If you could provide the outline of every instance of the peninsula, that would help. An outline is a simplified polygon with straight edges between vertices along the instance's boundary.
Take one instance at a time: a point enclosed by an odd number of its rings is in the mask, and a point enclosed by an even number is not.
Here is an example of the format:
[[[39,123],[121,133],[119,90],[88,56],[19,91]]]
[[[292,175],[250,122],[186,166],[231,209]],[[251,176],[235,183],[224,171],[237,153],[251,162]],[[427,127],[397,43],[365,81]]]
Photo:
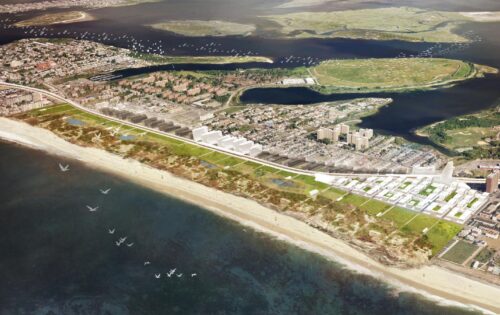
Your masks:
[[[273,60],[270,58],[262,56],[170,56],[150,54],[132,53],[131,52],[130,56],[150,62],[157,64],[222,64],[241,63],[258,62],[269,63],[273,63]]]
[[[93,9],[109,7],[131,6],[146,3],[151,3],[161,1],[159,0],[69,0],[53,1],[47,0],[45,1],[39,1],[33,2],[0,4],[0,13],[11,13],[9,14],[33,11],[44,10],[58,8],[70,8],[74,7],[81,8],[89,8]]]
[[[70,11],[66,12],[51,13],[42,15],[15,23],[15,25],[19,27],[38,26],[75,23],[78,22],[91,21],[95,19],[92,15],[86,12],[80,11]]]
[[[484,110],[477,113],[456,117],[419,129],[416,134],[427,137],[432,141],[456,153],[461,157],[467,160],[480,159],[500,159],[500,105],[496,107]]]

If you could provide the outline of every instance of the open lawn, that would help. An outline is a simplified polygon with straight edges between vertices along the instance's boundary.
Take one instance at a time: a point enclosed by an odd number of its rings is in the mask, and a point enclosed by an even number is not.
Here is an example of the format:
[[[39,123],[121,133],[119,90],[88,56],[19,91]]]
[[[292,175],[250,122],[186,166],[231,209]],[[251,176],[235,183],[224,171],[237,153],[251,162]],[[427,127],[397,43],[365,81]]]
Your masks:
[[[476,146],[484,144],[483,138],[493,137],[498,133],[492,128],[470,127],[471,128],[466,128],[446,131],[447,139],[443,144],[448,148],[453,149]]]
[[[30,111],[31,116],[40,116],[47,115],[56,114],[69,111],[73,111],[74,109],[75,108],[68,104],[57,104],[52,106],[35,109]]]
[[[377,215],[379,213],[384,212],[392,206],[390,205],[380,201],[375,200],[371,200],[359,207],[365,211],[369,214],[373,216]]]
[[[432,245],[432,249],[433,255],[436,255],[443,247],[447,245],[450,240],[462,229],[462,225],[447,221],[441,220],[431,229],[430,229],[426,235],[426,237],[431,245]]]
[[[477,246],[464,241],[460,240],[450,249],[440,258],[459,264],[463,264],[478,248]]]
[[[359,195],[351,194],[351,193],[345,196],[344,196],[340,202],[350,204],[357,206],[359,206],[363,204],[369,200],[370,199]]]
[[[403,226],[407,223],[413,218],[419,214],[415,212],[398,207],[394,207],[389,211],[382,216],[382,218],[386,219],[393,222],[396,226],[397,227],[399,228]]]
[[[326,190],[320,193],[320,196],[322,196],[328,199],[335,201],[342,196],[345,195],[345,192],[332,187],[332,188]]]
[[[419,234],[423,233],[424,229],[430,229],[435,223],[439,221],[440,220],[436,218],[428,215],[423,214],[419,214],[419,215],[405,225],[401,228],[403,231],[412,233]]]

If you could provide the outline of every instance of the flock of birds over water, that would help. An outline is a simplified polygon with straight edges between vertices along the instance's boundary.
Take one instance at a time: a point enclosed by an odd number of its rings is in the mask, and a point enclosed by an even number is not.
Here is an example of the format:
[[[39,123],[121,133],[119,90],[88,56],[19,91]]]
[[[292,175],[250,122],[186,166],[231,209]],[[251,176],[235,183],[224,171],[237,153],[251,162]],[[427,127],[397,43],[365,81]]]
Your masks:
[[[172,268],[167,272],[161,273],[153,273],[152,276],[156,279],[161,279],[163,275],[168,278],[182,278],[185,274],[178,272],[177,268]],[[133,247],[135,243],[130,241],[127,236],[121,236],[114,242],[117,247],[124,245],[127,247]],[[70,164],[65,164],[59,163],[58,165],[61,172],[65,173],[70,171]],[[93,213],[99,211],[99,206],[95,206],[85,205],[89,212]],[[102,195],[107,195],[111,192],[111,188],[106,188],[104,189],[98,189]],[[108,235],[115,235],[116,228],[108,228]],[[146,267],[152,265],[151,261],[147,260],[142,263]],[[191,273],[185,276],[193,278],[199,275],[196,273]]]
[[[163,56],[173,55],[187,51],[201,55],[221,55],[238,57],[249,56],[257,56],[261,55],[258,51],[245,50],[228,47],[224,44],[220,43],[215,40],[210,42],[206,41],[202,43],[183,42],[174,44],[168,40],[161,40],[139,39],[129,34],[116,34],[108,32],[94,32],[86,31],[82,32],[66,29],[47,27],[49,26],[16,26],[14,18],[9,18],[0,19],[0,29],[12,29],[21,32],[25,37],[34,38],[69,38],[99,42],[105,44],[117,44],[121,47],[129,49],[135,52],[151,54]],[[464,50],[473,43],[482,41],[481,37],[472,31],[468,31],[461,35],[469,39],[470,42],[445,44],[439,43],[433,44],[422,51],[413,53],[402,52],[395,56],[395,58],[419,58],[424,57],[428,58],[445,56],[449,54]],[[320,63],[325,59],[309,56],[300,56],[289,55],[274,58],[275,67],[286,66],[313,66]]]

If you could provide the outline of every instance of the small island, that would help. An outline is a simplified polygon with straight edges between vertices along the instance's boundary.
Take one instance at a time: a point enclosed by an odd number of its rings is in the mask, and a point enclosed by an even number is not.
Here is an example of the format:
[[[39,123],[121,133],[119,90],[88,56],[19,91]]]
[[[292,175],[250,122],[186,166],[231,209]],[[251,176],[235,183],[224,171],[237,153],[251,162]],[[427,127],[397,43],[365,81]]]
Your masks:
[[[351,10],[326,12],[304,12],[265,16],[264,18],[279,25],[273,31],[278,32],[282,37],[291,38],[353,38],[377,40],[400,40],[416,42],[443,42],[447,43],[468,42],[469,38],[453,33],[456,27],[466,22],[493,22],[499,20],[499,15],[494,12],[471,13],[463,12],[452,12],[436,11],[405,7],[392,7],[388,8]]]
[[[461,81],[482,76],[486,73],[497,73],[496,69],[486,66],[478,65],[458,60],[435,58],[382,58],[378,59],[361,59],[329,60],[309,69],[319,86],[315,88],[321,92],[327,93],[338,92],[361,92],[394,91],[425,89],[449,85]]]
[[[195,37],[212,36],[246,36],[255,31],[255,25],[242,24],[224,21],[212,20],[208,21],[198,20],[179,20],[177,21],[169,21],[157,23],[149,25],[153,28],[163,30],[182,35]]]
[[[69,11],[67,12],[50,13],[38,16],[25,20],[18,22],[15,25],[19,27],[39,26],[61,24],[67,24],[74,23],[78,22],[91,21],[95,19],[93,16],[86,12],[80,11]]]

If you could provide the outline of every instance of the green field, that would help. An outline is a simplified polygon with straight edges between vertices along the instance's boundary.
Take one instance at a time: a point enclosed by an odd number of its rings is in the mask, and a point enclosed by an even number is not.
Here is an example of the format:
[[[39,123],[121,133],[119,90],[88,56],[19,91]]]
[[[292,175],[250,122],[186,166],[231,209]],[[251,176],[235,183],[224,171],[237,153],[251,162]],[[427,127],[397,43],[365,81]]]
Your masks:
[[[425,228],[430,229],[433,225],[439,221],[439,219],[423,214],[421,214],[417,217],[416,217],[407,224],[402,227],[403,231],[417,234],[421,234]]]
[[[359,195],[352,194],[350,193],[342,198],[341,202],[344,203],[351,204],[357,206],[359,206],[363,204],[369,200],[370,199]]]
[[[489,137],[494,137],[497,132],[491,128],[486,128],[473,127],[456,130],[451,130],[447,132],[447,136],[449,137],[449,141],[446,142],[446,146],[452,149],[467,147],[471,147],[486,144],[482,139]]]
[[[434,58],[393,58],[389,59],[382,58],[378,59],[357,59],[329,60],[311,68],[311,72],[321,86],[330,87],[337,89],[348,89],[361,91],[415,89],[419,89],[448,84],[452,82],[464,80],[468,79],[476,75],[476,71],[475,66],[469,63],[457,60]]]
[[[376,215],[379,213],[384,212],[389,209],[391,205],[373,199],[359,207],[371,215]]]
[[[359,38],[377,40],[394,40],[436,42],[467,42],[468,39],[453,32],[456,26],[471,19],[459,13],[427,10],[405,7],[334,11],[328,12],[303,12],[278,15],[264,16],[267,20],[275,22],[278,26],[275,31],[284,37],[301,38],[315,37],[324,38]]]
[[[432,249],[433,255],[436,255],[443,247],[447,245],[450,240],[462,229],[461,225],[448,221],[440,220],[425,236],[428,240],[431,245],[432,245]]]
[[[176,20],[172,21],[167,21],[148,25],[156,29],[163,30],[186,36],[193,36],[197,37],[210,36],[221,36],[248,35],[255,31],[255,26],[253,25],[236,23],[232,22],[213,20],[208,21],[198,20]]]
[[[382,216],[382,218],[391,221],[395,224],[397,228],[399,228],[403,226],[413,218],[417,216],[419,214],[413,211],[398,207],[394,207],[389,211]]]
[[[477,246],[464,241],[460,240],[450,249],[440,258],[459,264],[463,264],[478,248]]]

